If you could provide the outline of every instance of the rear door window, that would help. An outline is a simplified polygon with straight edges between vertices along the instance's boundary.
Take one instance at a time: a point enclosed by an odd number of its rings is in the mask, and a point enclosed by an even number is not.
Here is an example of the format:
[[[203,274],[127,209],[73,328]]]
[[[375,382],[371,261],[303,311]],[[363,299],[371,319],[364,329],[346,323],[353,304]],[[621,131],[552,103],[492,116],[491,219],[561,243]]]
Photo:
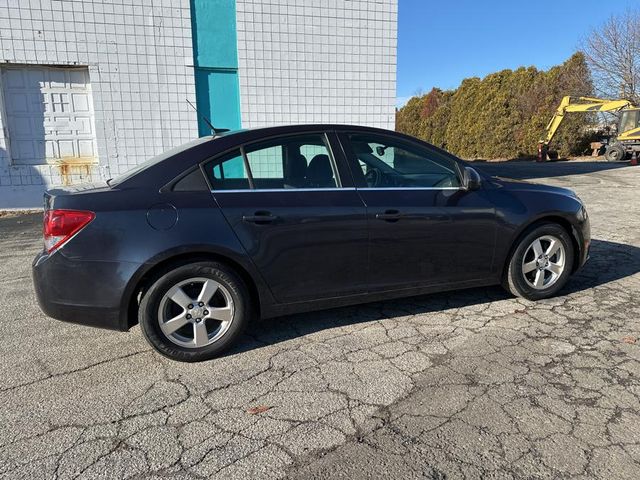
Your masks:
[[[241,150],[234,151],[207,164],[206,170],[214,190],[227,190],[250,189],[262,190],[283,189],[310,189],[335,188],[339,186],[339,178],[336,172],[335,163],[324,134],[308,134],[276,138],[248,145]]]

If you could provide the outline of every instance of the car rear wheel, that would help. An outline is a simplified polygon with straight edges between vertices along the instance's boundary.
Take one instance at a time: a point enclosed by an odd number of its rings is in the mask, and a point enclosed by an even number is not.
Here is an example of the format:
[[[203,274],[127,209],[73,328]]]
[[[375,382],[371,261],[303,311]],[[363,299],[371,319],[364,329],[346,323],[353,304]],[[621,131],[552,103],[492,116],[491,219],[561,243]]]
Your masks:
[[[213,262],[199,262],[178,267],[166,272],[157,279],[143,296],[139,311],[139,321],[143,334],[149,343],[160,353],[175,360],[190,362],[208,360],[220,354],[233,345],[244,329],[252,315],[252,306],[246,285],[234,271],[225,265]]]
[[[565,229],[557,224],[544,224],[533,228],[520,239],[510,260],[506,274],[505,286],[512,294],[531,300],[537,300],[552,297],[566,284],[573,270],[574,254],[574,247],[571,239]]]

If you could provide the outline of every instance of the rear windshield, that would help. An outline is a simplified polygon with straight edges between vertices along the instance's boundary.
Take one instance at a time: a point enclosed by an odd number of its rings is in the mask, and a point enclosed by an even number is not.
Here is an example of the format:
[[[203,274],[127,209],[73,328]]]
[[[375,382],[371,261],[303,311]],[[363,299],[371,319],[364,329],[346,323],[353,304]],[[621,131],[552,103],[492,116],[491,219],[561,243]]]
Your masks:
[[[148,168],[157,164],[169,158],[190,148],[208,141],[212,139],[212,136],[206,136],[191,141],[155,156],[144,162],[135,166],[129,170],[122,174],[107,181],[108,185],[112,187],[122,183]]]

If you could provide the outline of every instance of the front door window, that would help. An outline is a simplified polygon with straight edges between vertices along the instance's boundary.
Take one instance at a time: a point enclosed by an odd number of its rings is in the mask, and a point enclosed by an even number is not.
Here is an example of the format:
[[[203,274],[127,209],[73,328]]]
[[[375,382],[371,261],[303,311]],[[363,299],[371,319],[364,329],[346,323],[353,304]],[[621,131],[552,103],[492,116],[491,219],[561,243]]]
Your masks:
[[[445,155],[433,150],[408,144],[400,143],[396,140],[381,136],[365,134],[350,135],[350,145],[358,166],[366,182],[367,187],[372,188],[459,188],[461,184],[457,163]]]

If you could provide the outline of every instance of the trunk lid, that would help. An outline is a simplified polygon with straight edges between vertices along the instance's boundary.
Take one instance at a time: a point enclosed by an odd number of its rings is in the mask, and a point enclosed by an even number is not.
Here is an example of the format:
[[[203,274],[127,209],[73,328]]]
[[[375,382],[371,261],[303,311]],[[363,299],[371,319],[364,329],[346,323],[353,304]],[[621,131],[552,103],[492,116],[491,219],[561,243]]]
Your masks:
[[[66,197],[103,192],[110,191],[111,189],[105,181],[100,181],[98,182],[86,183],[74,185],[62,186],[56,186],[44,192],[44,208],[45,212],[53,207],[57,200]],[[64,205],[60,205],[56,208],[64,208]]]

